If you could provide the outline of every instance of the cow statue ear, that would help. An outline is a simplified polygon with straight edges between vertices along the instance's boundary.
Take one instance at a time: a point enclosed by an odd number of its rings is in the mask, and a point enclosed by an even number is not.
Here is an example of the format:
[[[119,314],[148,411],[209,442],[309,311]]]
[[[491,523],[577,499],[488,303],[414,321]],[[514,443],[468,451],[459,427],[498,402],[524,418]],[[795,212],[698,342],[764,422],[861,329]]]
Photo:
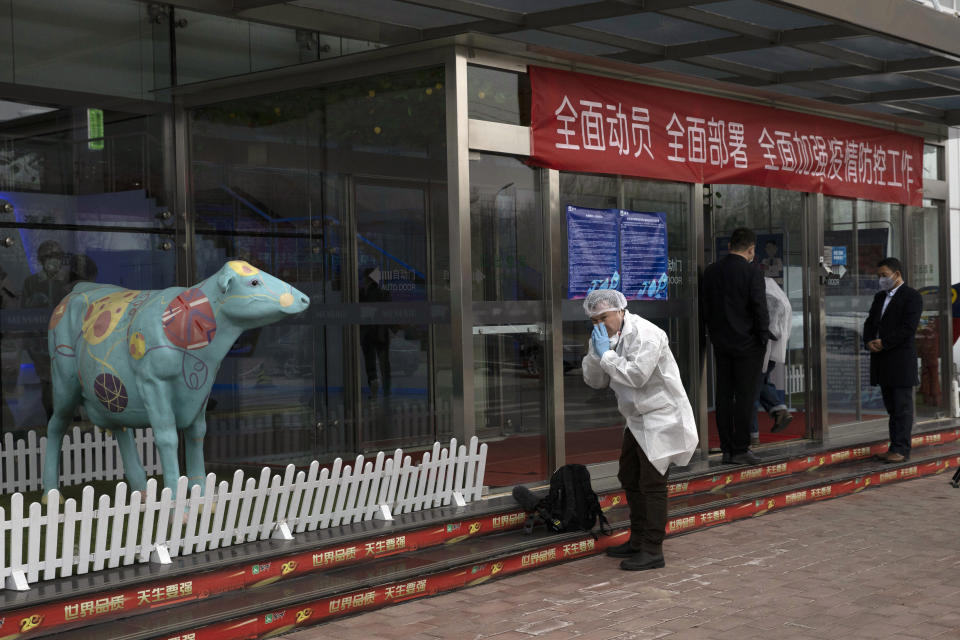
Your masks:
[[[232,274],[225,269],[218,275],[217,282],[220,289],[221,293],[226,293],[229,288],[229,285],[232,278]]]

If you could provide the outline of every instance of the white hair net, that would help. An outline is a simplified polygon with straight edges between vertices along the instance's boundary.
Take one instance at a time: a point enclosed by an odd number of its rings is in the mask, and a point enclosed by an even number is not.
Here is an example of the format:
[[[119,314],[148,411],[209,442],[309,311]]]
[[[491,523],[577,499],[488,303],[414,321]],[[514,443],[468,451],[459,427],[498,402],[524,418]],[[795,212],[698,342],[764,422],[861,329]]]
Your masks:
[[[586,297],[583,304],[584,312],[591,318],[609,311],[615,311],[627,308],[627,301],[625,297],[621,292],[615,290],[606,289],[591,291]]]

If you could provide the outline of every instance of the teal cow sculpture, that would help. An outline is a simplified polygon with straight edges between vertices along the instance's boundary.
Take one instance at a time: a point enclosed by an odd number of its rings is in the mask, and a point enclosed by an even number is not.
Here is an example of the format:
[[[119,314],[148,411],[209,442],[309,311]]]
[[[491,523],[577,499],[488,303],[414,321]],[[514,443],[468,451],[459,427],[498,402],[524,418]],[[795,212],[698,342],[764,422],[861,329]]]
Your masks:
[[[186,464],[191,483],[202,483],[205,474],[203,443],[206,430],[205,411],[209,394],[223,358],[244,330],[263,326],[304,311],[309,305],[309,298],[288,284],[242,261],[229,261],[213,275],[194,287],[144,291],[86,282],[78,283],[53,311],[48,329],[54,400],[53,416],[49,420],[43,478],[44,494],[58,486],[60,451],[63,435],[81,403],[93,423],[112,432],[118,443],[128,484],[137,491],[146,488],[146,475],[137,453],[132,428],[151,427],[163,470],[164,486],[174,490],[180,475],[177,452],[178,429],[186,431]]]

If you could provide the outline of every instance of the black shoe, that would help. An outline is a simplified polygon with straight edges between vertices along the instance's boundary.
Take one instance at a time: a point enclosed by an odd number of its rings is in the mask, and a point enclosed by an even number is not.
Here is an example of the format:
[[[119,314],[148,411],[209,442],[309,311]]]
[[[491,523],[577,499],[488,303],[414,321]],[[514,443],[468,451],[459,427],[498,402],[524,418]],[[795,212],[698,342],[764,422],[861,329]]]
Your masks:
[[[631,545],[633,544],[628,540],[627,542],[613,547],[607,548],[606,553],[607,555],[612,557],[627,558],[631,557],[639,552],[641,550]]]
[[[793,417],[788,410],[781,410],[774,413],[775,422],[771,429],[771,433],[777,433],[787,428],[787,427],[793,419]]]
[[[741,465],[756,465],[761,463],[761,459],[751,451],[748,450],[744,452],[732,455],[730,461],[731,463]]]
[[[632,571],[640,571],[661,568],[665,567],[665,562],[662,551],[654,553],[645,550],[637,553],[621,562],[619,567],[623,570]]]

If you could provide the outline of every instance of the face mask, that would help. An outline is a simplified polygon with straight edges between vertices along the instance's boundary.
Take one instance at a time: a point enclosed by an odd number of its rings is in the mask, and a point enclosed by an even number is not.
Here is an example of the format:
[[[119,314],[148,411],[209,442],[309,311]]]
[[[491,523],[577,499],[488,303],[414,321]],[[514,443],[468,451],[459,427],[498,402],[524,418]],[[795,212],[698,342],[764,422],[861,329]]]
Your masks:
[[[884,291],[888,291],[892,289],[894,285],[894,278],[885,276],[879,278],[879,285],[880,289]]]

